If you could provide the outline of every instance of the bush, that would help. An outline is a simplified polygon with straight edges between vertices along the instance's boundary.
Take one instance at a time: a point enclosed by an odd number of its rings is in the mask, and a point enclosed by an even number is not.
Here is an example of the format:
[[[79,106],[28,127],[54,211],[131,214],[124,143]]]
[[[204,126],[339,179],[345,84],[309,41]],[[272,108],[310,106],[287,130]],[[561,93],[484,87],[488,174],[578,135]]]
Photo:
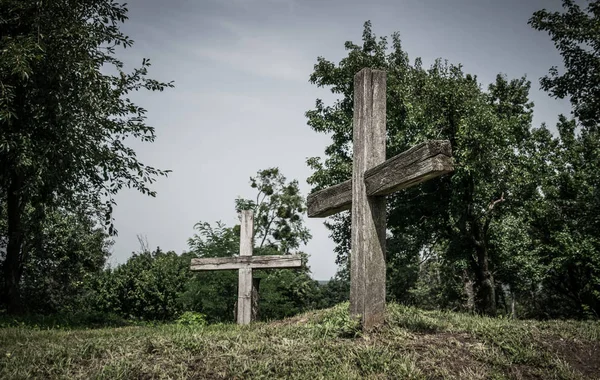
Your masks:
[[[204,326],[207,324],[205,315],[201,313],[193,312],[188,311],[179,316],[179,318],[174,322],[179,325],[192,326]]]

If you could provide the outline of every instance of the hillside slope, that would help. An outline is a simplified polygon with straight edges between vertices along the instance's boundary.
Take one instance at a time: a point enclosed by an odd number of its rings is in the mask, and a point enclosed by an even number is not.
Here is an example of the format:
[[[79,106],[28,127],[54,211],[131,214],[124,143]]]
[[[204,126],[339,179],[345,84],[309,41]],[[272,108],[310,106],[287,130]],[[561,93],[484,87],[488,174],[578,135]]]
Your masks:
[[[26,327],[0,328],[0,379],[43,378],[124,379],[196,378],[203,379],[245,378],[252,379],[346,379],[395,378],[418,379],[441,378],[472,379],[561,379],[600,378],[600,323],[567,321],[515,321],[485,318],[456,313],[430,312],[393,304],[388,305],[385,328],[370,334],[360,334],[356,323],[348,318],[347,303],[331,309],[312,312],[286,320],[240,327],[235,325],[216,325],[205,327],[166,325],[155,327],[129,327],[76,330],[60,329],[45,330]]]

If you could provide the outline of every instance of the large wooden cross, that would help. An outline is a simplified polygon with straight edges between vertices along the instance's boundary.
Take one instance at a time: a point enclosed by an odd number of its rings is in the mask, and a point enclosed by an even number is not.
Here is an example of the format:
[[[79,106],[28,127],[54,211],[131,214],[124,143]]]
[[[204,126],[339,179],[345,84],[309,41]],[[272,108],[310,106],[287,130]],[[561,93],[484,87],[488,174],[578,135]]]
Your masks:
[[[350,261],[351,269],[350,314],[361,317],[363,329],[369,329],[381,325],[384,317],[386,288],[386,270],[385,253],[386,231],[386,206],[385,195],[407,188],[449,172],[453,170],[451,146],[448,141],[428,141],[386,160],[386,72],[364,68],[354,76],[353,153],[353,170],[352,179],[309,195],[307,199],[308,217],[326,217],[342,211],[351,209],[351,254]]]
[[[302,267],[302,260],[300,255],[276,255],[252,256],[253,250],[253,214],[251,210],[241,211],[240,252],[239,256],[235,257],[203,258],[195,258],[191,260],[191,270],[196,271],[228,270],[237,269],[239,274],[237,312],[237,324],[247,324],[251,322],[254,316],[252,312],[253,297],[257,297],[258,293],[256,289],[253,289],[253,269],[290,268]]]

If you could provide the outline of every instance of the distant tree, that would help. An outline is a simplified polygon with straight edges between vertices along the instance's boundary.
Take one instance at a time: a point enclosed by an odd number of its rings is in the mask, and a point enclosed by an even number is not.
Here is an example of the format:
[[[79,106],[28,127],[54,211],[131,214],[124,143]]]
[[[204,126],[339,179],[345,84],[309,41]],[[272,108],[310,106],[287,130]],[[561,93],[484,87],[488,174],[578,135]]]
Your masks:
[[[539,165],[545,172],[541,182],[540,191],[543,196],[532,208],[531,235],[536,251],[545,270],[543,280],[545,305],[552,305],[544,310],[544,316],[600,316],[600,170],[600,86],[600,0],[588,1],[585,9],[572,0],[563,0],[564,12],[549,12],[543,9],[534,13],[528,22],[534,29],[548,33],[563,59],[564,69],[562,73],[556,66],[550,67],[549,74],[540,80],[541,87],[554,97],[569,99],[572,105],[574,119],[569,120],[561,114],[557,125],[558,137],[553,137],[545,127],[540,128],[537,149],[540,158]]]
[[[259,314],[260,320],[274,320],[286,318],[300,313],[315,308],[319,299],[319,289],[318,282],[312,279],[309,274],[310,270],[306,266],[296,269],[287,269],[259,270],[255,271],[255,277],[261,279],[260,284]],[[282,254],[272,248],[261,248],[261,254]],[[301,254],[306,258],[305,254]]]
[[[274,167],[258,171],[256,176],[250,178],[250,186],[257,190],[256,199],[236,199],[236,211],[247,209],[252,209],[255,215],[254,230],[255,255],[266,255],[296,253],[307,257],[303,252],[298,251],[301,244],[306,244],[312,237],[309,230],[305,225],[303,216],[306,210],[305,198],[301,196],[297,180],[288,181],[278,168]],[[318,293],[318,283],[310,278],[308,266],[297,269],[292,269],[256,271],[254,276],[261,279],[260,288],[261,297],[259,304],[261,319],[280,319],[314,307],[315,298]]]
[[[82,298],[85,294],[87,282],[102,271],[110,254],[109,249],[112,244],[104,230],[98,227],[93,219],[85,215],[70,213],[63,210],[57,210],[47,215],[41,229],[36,231],[28,241],[26,246],[27,258],[24,265],[21,283],[25,307],[28,312],[47,314],[62,312],[71,312],[79,310],[82,306]]]
[[[544,127],[537,132],[537,144],[538,168],[546,173],[538,180],[540,197],[528,205],[528,230],[531,241],[531,249],[536,255],[541,271],[537,277],[541,279],[541,290],[538,294],[540,307],[533,312],[539,317],[600,317],[600,223],[599,178],[597,171],[600,166],[600,140],[585,128],[580,134],[576,134],[576,122],[561,115],[557,124],[558,136],[554,136]]]
[[[185,286],[185,290],[182,294],[181,299],[185,310],[201,312],[206,315],[208,322],[232,322],[234,316],[233,312],[238,292],[238,275],[236,271],[209,271],[205,272],[194,272]],[[207,222],[195,224],[196,233],[188,240],[189,254],[193,257],[229,257],[239,254],[239,227],[236,232],[233,227],[226,227],[221,221],[212,226]]]
[[[254,213],[255,244],[258,249],[268,246],[274,247],[281,252],[287,253],[291,250],[299,248],[301,243],[306,244],[311,238],[310,232],[304,225],[303,214],[306,210],[304,198],[300,194],[297,180],[286,183],[286,179],[277,167],[258,171],[256,176],[250,178],[251,187],[257,189],[257,194],[255,200],[236,198],[236,211],[247,209],[252,209]]]
[[[107,0],[71,0],[42,2],[35,0],[5,0],[0,3],[1,26],[0,37],[0,155],[0,215],[6,218],[6,230],[2,231],[6,244],[6,254],[3,261],[2,301],[12,313],[22,309],[20,284],[23,271],[27,264],[27,246],[34,230],[41,228],[48,214],[60,207],[71,211],[79,207],[98,212],[98,218],[109,224],[109,233],[114,233],[112,222],[113,195],[126,185],[154,197],[154,192],[147,187],[156,177],[168,173],[141,163],[123,140],[131,137],[150,142],[155,138],[154,129],[145,123],[145,109],[134,104],[127,95],[131,92],[141,90],[160,91],[173,85],[147,78],[148,60],[144,59],[140,67],[129,73],[125,73],[123,63],[114,56],[117,47],[131,47],[134,42],[119,30],[119,25],[127,19],[126,6]]]
[[[350,284],[348,279],[343,277],[339,272],[325,284],[319,286],[319,292],[315,307],[318,308],[327,308],[332,307],[340,303],[348,301],[350,290]]]
[[[154,252],[146,251],[135,253],[123,264],[113,269],[108,269],[88,283],[89,289],[87,300],[87,305],[91,310],[117,314],[128,319],[168,321],[173,319],[183,311],[180,298],[190,277],[189,268],[190,255],[179,256],[174,251],[164,252],[158,247]]]

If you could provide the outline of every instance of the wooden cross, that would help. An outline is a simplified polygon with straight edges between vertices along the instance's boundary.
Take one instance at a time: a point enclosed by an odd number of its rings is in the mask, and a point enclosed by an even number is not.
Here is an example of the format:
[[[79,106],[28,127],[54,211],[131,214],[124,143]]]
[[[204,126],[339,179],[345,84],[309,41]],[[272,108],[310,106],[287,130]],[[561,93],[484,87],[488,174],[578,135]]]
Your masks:
[[[453,171],[451,146],[448,141],[428,141],[386,160],[386,72],[364,68],[354,76],[353,153],[353,170],[352,179],[309,195],[307,199],[308,217],[326,217],[342,211],[351,209],[351,252],[350,263],[351,267],[350,314],[361,317],[363,329],[369,329],[381,325],[384,317],[386,289],[385,285],[386,277],[385,247],[386,237],[386,205],[385,196],[401,189],[407,188],[441,175]]]
[[[241,212],[240,250],[240,254],[236,257],[202,258],[195,258],[191,260],[191,270],[196,271],[227,270],[237,269],[239,274],[237,312],[237,324],[247,324],[251,322],[254,316],[252,312],[253,296],[256,297],[258,293],[253,287],[253,280],[252,273],[253,269],[290,268],[297,268],[302,266],[301,255],[276,255],[252,256],[253,250],[253,213],[250,209]]]

